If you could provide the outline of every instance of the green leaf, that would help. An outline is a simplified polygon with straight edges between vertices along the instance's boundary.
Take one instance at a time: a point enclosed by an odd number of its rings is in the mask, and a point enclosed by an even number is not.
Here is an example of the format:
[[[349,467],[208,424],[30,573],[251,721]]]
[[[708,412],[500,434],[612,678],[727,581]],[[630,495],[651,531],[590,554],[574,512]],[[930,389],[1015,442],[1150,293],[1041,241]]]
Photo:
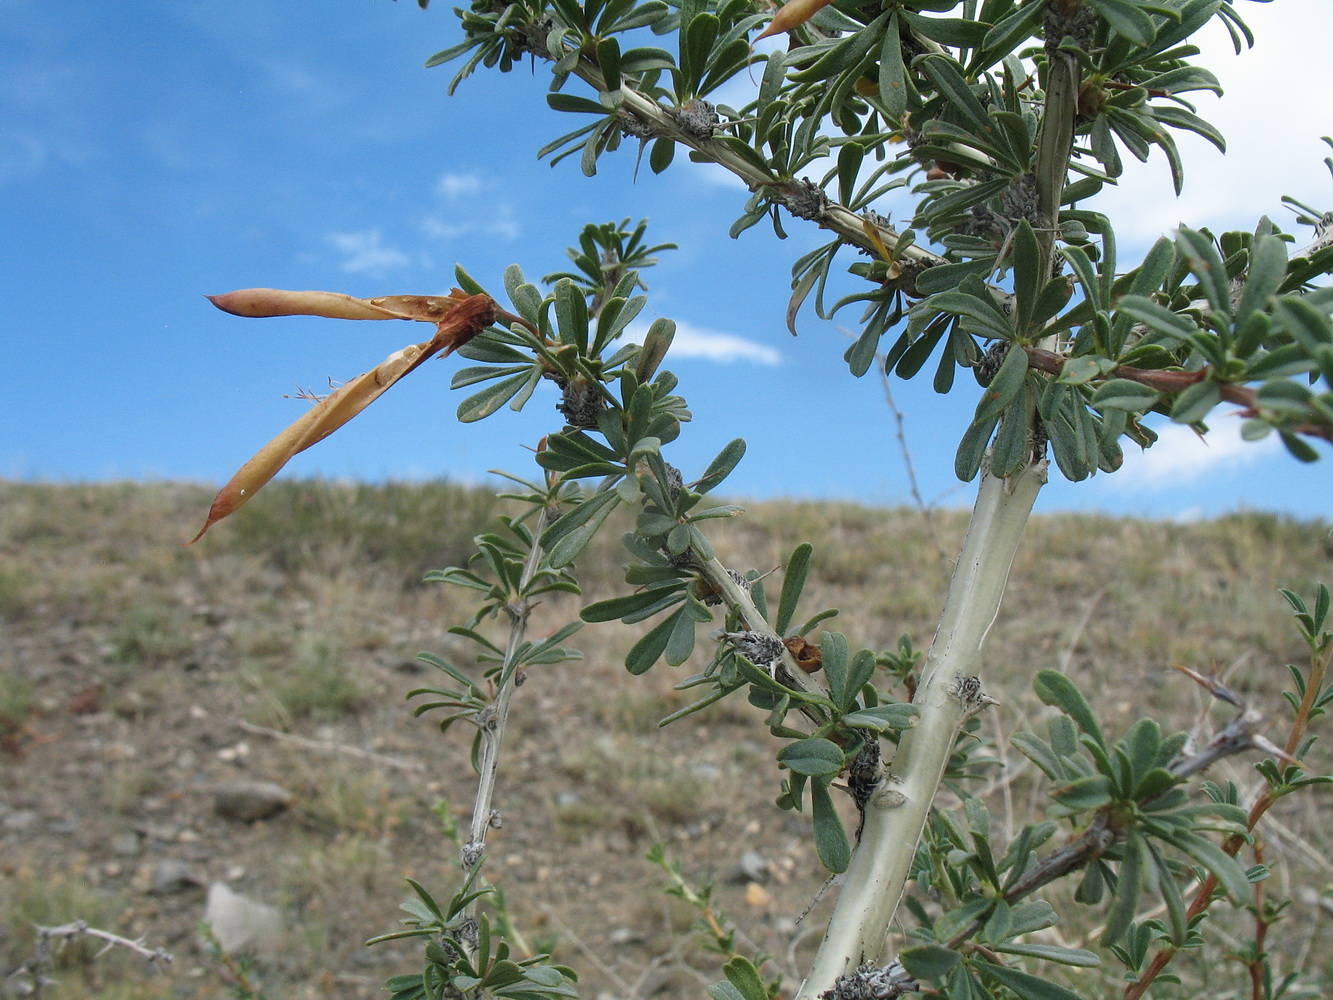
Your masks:
[[[560,92],[546,94],[546,99],[548,106],[557,111],[583,113],[594,113],[600,115],[605,115],[607,110],[600,102],[581,97]]]
[[[614,621],[630,616],[640,620],[671,605],[684,588],[684,581],[675,585],[644,590],[590,604],[581,611],[580,616],[584,622],[593,623]]]
[[[709,493],[727,477],[745,454],[746,446],[744,439],[737,438],[728,443],[709,465],[704,474],[694,485],[695,491],[701,495]]]
[[[541,541],[542,547],[548,551],[550,566],[558,568],[570,564],[620,502],[620,495],[614,490],[608,489],[585,500],[561,517],[544,532]]]
[[[676,328],[674,321],[668,319],[658,318],[650,325],[641,347],[641,352],[634,373],[640,383],[645,384],[650,381],[666,354],[673,340]]]
[[[1052,792],[1052,796],[1066,814],[1075,814],[1100,808],[1113,800],[1110,780],[1106,775],[1098,774],[1074,780],[1055,788]]]
[[[1152,20],[1139,6],[1130,0],[1088,0],[1089,5],[1101,13],[1111,27],[1117,33],[1140,47],[1148,47],[1153,43],[1156,34]]]
[[[563,278],[557,282],[554,292],[554,305],[560,338],[563,343],[575,346],[581,354],[586,354],[588,347],[588,334],[589,316],[586,299],[582,291],[569,278]]]
[[[677,666],[685,662],[693,652],[696,634],[696,626],[700,623],[699,612],[704,614],[703,622],[712,618],[703,606],[693,598],[687,597],[685,604],[672,618],[673,626],[665,650],[665,659],[670,666]]]
[[[974,423],[981,423],[998,417],[1015,399],[1023,387],[1028,366],[1028,354],[1021,345],[1011,343],[998,370],[982,394],[973,419]]]
[[[996,982],[1012,991],[1024,1000],[1084,1000],[1080,994],[1035,975],[1006,967],[978,961],[972,966],[983,978]]]
[[[1237,860],[1208,839],[1192,832],[1183,832],[1165,839],[1174,846],[1190,856],[1214,875],[1237,905],[1247,905],[1253,898],[1253,889],[1243,868]]]
[[[1312,355],[1322,346],[1333,345],[1333,324],[1325,313],[1301,297],[1288,295],[1277,299],[1274,313],[1305,351]]]
[[[920,711],[917,707],[908,703],[894,703],[856,710],[844,715],[842,721],[844,725],[855,728],[869,729],[878,732],[911,728],[915,723]]]
[[[1141,383],[1126,379],[1117,378],[1109,380],[1101,385],[1093,395],[1091,405],[1100,410],[1122,410],[1133,413],[1141,413],[1152,407],[1158,401],[1159,393]]]
[[[993,443],[991,453],[991,472],[998,477],[1005,478],[1016,473],[1027,464],[1031,456],[1031,428],[1028,411],[1031,393],[1022,390],[1013,400],[1001,416],[999,428]]]
[[[1011,255],[1013,275],[1013,288],[1016,301],[1015,316],[1015,327],[1021,337],[1026,335],[1029,331],[1037,298],[1045,284],[1046,274],[1042,273],[1042,258],[1041,249],[1030,223],[1021,218],[1013,233]]]
[[[827,786],[821,781],[810,782],[814,836],[817,854],[827,870],[835,874],[846,871],[851,859],[851,848],[845,828],[832,800]]]
[[[1063,384],[1076,385],[1085,383],[1104,374],[1107,366],[1103,360],[1090,356],[1068,358],[1063,365],[1057,382],[1050,384],[1054,385]],[[1051,414],[1043,413],[1043,419],[1050,419]]]
[[[1260,386],[1256,394],[1256,404],[1262,410],[1302,419],[1309,413],[1313,394],[1308,387],[1296,381],[1279,379],[1269,379]]]
[[[1045,8],[1042,4],[1026,4],[1018,6],[1010,13],[993,24],[984,37],[979,50],[974,54],[973,65],[969,67],[969,71],[979,64],[988,66],[997,63],[1017,45],[1028,38]]]
[[[1126,295],[1118,302],[1118,310],[1142,322],[1152,330],[1168,338],[1168,342],[1185,343],[1198,329],[1197,324],[1188,317],[1179,315],[1164,308],[1146,297],[1135,295]]]
[[[648,671],[663,656],[676,625],[675,617],[669,616],[652,627],[645,636],[633,645],[625,657],[625,669],[637,676]]]
[[[780,635],[785,635],[794,617],[809,568],[813,549],[809,543],[801,543],[787,560],[774,630]]]
[[[1124,844],[1124,860],[1120,863],[1115,894],[1108,912],[1100,941],[1104,946],[1113,944],[1125,934],[1136,915],[1139,896],[1143,885],[1143,866],[1145,847],[1141,835],[1137,829],[1131,828]]]
[[[861,145],[855,142],[847,142],[842,144],[838,152],[836,170],[839,188],[839,201],[846,205],[852,201],[859,172],[865,151]]]
[[[979,470],[992,434],[998,421],[998,417],[984,421],[972,423],[964,433],[955,456],[955,474],[961,481],[969,482],[975,477]]]
[[[845,756],[841,748],[829,740],[821,737],[812,737],[791,743],[783,747],[777,754],[777,761],[796,773],[812,776],[825,776],[839,774],[844,764]]]
[[[926,301],[925,306],[965,317],[970,323],[964,324],[975,332],[994,340],[1012,340],[1014,335],[1013,323],[987,291],[982,288],[977,295],[962,291],[943,292],[932,296]]]
[[[1008,942],[991,946],[995,952],[1013,954],[1080,968],[1095,968],[1101,965],[1101,958],[1095,953],[1084,949],[1042,944]]]
[[[898,12],[894,11],[890,18],[881,48],[878,75],[878,91],[890,121],[898,121],[907,110],[909,79],[903,57]]]
[[[607,92],[614,92],[619,90],[621,86],[621,69],[620,50],[618,41],[610,36],[600,40],[597,44],[597,61],[605,82]]]
[[[735,955],[723,967],[724,974],[729,982],[745,1000],[769,1000],[767,991],[754,965],[746,957]]]
[[[961,114],[978,137],[990,137],[994,131],[990,117],[954,61],[946,55],[932,53],[922,57],[914,63],[930,77],[953,110]]]
[[[1274,235],[1265,235],[1257,238],[1251,246],[1245,284],[1235,317],[1236,328],[1240,330],[1253,312],[1263,310],[1271,297],[1281,285],[1285,276],[1288,261],[1285,242]]]
[[[1225,265],[1212,238],[1203,233],[1183,227],[1178,232],[1177,244],[1188,261],[1215,315],[1224,321],[1230,316],[1231,310],[1229,282]]]
[[[1093,739],[1100,746],[1105,747],[1106,743],[1099,725],[1083,695],[1068,676],[1058,671],[1047,669],[1038,672],[1033,683],[1034,691],[1043,703],[1058,708],[1075,722],[1083,732]]]
[[[846,686],[848,666],[848,641],[843,633],[826,631],[821,635],[820,648],[825,679],[832,699],[835,704],[841,706],[846,703]]]
[[[1319,460],[1319,452],[1297,435],[1286,430],[1279,429],[1279,436],[1283,444],[1291,455],[1301,461],[1307,463],[1312,463]]]
[[[467,398],[458,406],[457,415],[459,421],[465,423],[478,421],[490,415],[512,399],[522,390],[529,380],[529,373],[525,371],[506,378]]]
[[[654,174],[661,174],[668,168],[673,161],[675,152],[675,141],[668,137],[660,137],[654,140],[649,155],[649,166]]]
[[[937,980],[948,974],[962,959],[961,953],[940,945],[931,944],[904,949],[898,956],[904,968],[913,978],[932,981]]]
[[[1173,421],[1184,424],[1196,424],[1202,422],[1212,410],[1221,400],[1221,388],[1216,382],[1206,380],[1190,386],[1178,395],[1173,403],[1170,415]]]

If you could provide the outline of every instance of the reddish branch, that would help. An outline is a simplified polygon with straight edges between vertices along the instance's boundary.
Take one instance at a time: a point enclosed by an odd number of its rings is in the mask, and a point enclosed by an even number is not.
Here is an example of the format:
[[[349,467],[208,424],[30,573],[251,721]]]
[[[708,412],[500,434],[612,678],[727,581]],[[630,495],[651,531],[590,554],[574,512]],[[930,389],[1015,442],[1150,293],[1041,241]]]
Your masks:
[[[1123,365],[1112,370],[1110,377],[1121,378],[1136,382],[1163,394],[1175,395],[1207,378],[1211,369],[1205,368],[1193,371],[1144,369]],[[1220,381],[1218,385],[1221,399],[1240,407],[1239,416],[1257,417],[1259,413],[1256,390],[1246,386]],[[1060,354],[1033,347],[1027,347],[1030,367],[1058,377],[1062,371],[1067,358]],[[1309,422],[1305,422],[1289,427],[1293,432],[1333,442],[1333,427]]]
[[[1333,642],[1315,659],[1311,676],[1307,679],[1304,694],[1285,745],[1283,756],[1293,760],[1303,741],[1316,699],[1323,690],[1326,676],[1333,664]],[[1126,987],[1123,1000],[1139,1000],[1177,953],[1173,948],[1161,948],[1138,980]],[[1217,886],[1216,876],[1210,873],[1200,886],[1187,912],[1187,920],[1190,924],[1213,903]],[[1247,818],[1247,833],[1253,833],[1262,817],[1284,793],[1270,786],[1254,803]],[[1233,834],[1222,843],[1222,849],[1235,858],[1246,841],[1246,836],[1239,834]]]

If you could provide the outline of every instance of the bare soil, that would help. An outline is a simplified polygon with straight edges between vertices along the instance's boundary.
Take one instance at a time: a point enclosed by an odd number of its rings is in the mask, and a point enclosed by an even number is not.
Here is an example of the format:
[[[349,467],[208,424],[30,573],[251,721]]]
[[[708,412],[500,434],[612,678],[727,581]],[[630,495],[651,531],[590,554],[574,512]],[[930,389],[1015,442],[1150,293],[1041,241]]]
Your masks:
[[[418,582],[423,569],[459,561],[493,505],[483,496],[440,485],[379,489],[284,483],[192,548],[183,548],[208,505],[208,490],[174,484],[61,486],[0,482],[0,975],[33,957],[33,925],[80,919],[172,952],[176,961],[160,975],[123,950],[94,959],[86,944],[65,949],[50,996],[216,997],[235,995],[239,973],[266,997],[381,997],[385,977],[414,970],[418,953],[410,943],[363,947],[366,938],[396,929],[407,874],[446,898],[456,883],[456,849],[442,832],[442,801],[465,827],[476,787],[462,725],[442,736],[430,715],[413,720],[406,693],[445,679],[414,657],[422,650],[465,659],[468,648],[446,630],[469,615],[466,593]],[[721,974],[703,936],[686,933],[700,913],[662,892],[669,880],[643,856],[660,842],[695,886],[715,881],[714,905],[740,929],[742,949],[774,956],[768,970],[797,978],[816,945],[827,901],[797,921],[825,880],[809,841],[808,818],[775,809],[781,778],[761,716],[737,698],[660,731],[655,722],[687,701],[674,687],[691,667],[630,678],[619,662],[639,632],[619,626],[588,626],[571,641],[586,658],[533,673],[517,694],[488,865],[524,941],[579,969],[585,997],[698,997]],[[1211,726],[1224,716],[1170,664],[1220,671],[1282,730],[1284,667],[1302,652],[1275,587],[1310,592],[1313,580],[1333,577],[1325,525],[1247,515],[1190,526],[1104,518],[1040,517],[1034,524],[993,642],[995,709],[985,727],[1004,765],[984,790],[1005,822],[1024,823],[1040,804],[1039,786],[1005,737],[1020,726],[1045,727],[1028,678],[1043,666],[1067,670],[1117,729],[1164,705],[1179,727]],[[919,513],[803,504],[761,504],[717,541],[727,565],[771,569],[803,538],[815,542],[818,569],[808,607],[842,606],[837,626],[859,644],[891,649],[905,631],[925,647],[946,577]],[[1278,811],[1267,844],[1275,894],[1297,899],[1281,945],[1317,977],[1330,961],[1328,792],[1321,789]],[[239,967],[210,952],[199,935],[208,883],[216,882],[281,910],[287,930]],[[269,818],[246,823],[217,815],[217,786],[238,779],[273,781],[292,793],[291,805]],[[609,541],[583,560],[588,601],[624,592],[616,543]],[[531,620],[536,636],[578,615],[577,600],[549,601]],[[939,514],[940,542],[954,552],[965,518]],[[1061,934],[1075,944],[1101,917],[1081,911]],[[1252,773],[1239,761],[1226,775],[1249,787]]]

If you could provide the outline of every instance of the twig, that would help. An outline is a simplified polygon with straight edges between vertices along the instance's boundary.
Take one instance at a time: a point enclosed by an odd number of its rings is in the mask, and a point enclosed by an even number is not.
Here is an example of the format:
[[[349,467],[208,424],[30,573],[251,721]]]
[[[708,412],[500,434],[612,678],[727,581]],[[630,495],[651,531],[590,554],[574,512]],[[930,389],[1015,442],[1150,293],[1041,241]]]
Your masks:
[[[163,948],[150,948],[143,944],[143,939],[130,939],[89,925],[84,920],[76,920],[66,924],[55,926],[34,925],[37,933],[34,955],[11,972],[5,979],[17,979],[22,976],[28,976],[31,996],[40,996],[46,986],[54,984],[44,973],[52,961],[52,940],[61,941],[80,936],[87,936],[105,942],[104,947],[96,953],[97,957],[116,947],[121,947],[142,957],[155,967],[159,964],[168,965],[174,961],[172,954]]]
[[[637,986],[632,986],[616,973],[560,916],[557,908],[546,906],[543,914],[557,929],[563,938],[567,939],[616,989],[624,1000],[632,1000],[639,995]]]
[[[132,940],[116,934],[88,925],[85,921],[78,920],[54,927],[36,926],[40,939],[69,938],[84,935],[104,941],[106,945],[98,955],[115,947],[122,947],[152,962],[173,963],[173,956],[163,948],[149,948],[142,943],[142,938]]]
[[[510,632],[503,663],[498,678],[498,690],[493,703],[476,716],[475,723],[482,732],[478,759],[478,788],[470,825],[469,839],[461,850],[463,869],[469,873],[483,861],[487,831],[499,823],[499,814],[493,810],[492,804],[499,767],[499,756],[509,709],[514,692],[523,679],[515,667],[516,658],[523,643],[527,622],[532,606],[523,595],[542,561],[543,553],[539,540],[548,522],[550,508],[543,505],[531,533],[531,548],[524,564],[517,591],[520,596],[504,609],[510,618]],[[469,917],[476,914],[476,900],[467,907]]]
[[[1278,750],[1265,740],[1265,750],[1291,762],[1299,750],[1317,698],[1323,690],[1325,677],[1333,664],[1333,642],[1329,642],[1313,659],[1303,698],[1298,708],[1284,750]],[[1160,948],[1140,978],[1127,986],[1123,994],[1124,1000],[1139,1000],[1177,953],[1170,948]],[[1192,921],[1211,906],[1217,884],[1217,876],[1210,872],[1199,888],[1187,912],[1187,918]],[[1250,808],[1246,830],[1251,833],[1281,795],[1270,788],[1264,792]],[[1222,850],[1235,857],[1246,842],[1246,836],[1232,834],[1222,845]]]
[[[258,725],[239,719],[232,719],[233,723],[240,729],[307,749],[322,752],[339,753],[355,757],[393,768],[418,772],[425,770],[425,764],[420,761],[393,757],[343,744],[309,738]]]
[[[886,403],[894,419],[896,435],[904,462],[911,495],[926,523],[930,535],[945,568],[946,576],[953,570],[953,560],[941,542],[931,506],[925,502],[919,488],[910,449],[905,436],[905,417],[901,410],[897,407],[890,380],[883,361],[884,355],[879,353],[877,366]]]

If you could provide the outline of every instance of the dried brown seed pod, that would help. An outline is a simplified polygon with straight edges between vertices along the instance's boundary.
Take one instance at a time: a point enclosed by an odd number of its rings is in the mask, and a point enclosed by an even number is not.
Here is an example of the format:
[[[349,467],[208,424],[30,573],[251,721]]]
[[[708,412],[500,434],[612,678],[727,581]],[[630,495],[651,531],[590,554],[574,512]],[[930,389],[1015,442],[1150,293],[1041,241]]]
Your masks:
[[[799,667],[808,674],[812,674],[822,669],[822,655],[818,646],[809,642],[802,636],[790,636],[782,641],[793,657]]]

